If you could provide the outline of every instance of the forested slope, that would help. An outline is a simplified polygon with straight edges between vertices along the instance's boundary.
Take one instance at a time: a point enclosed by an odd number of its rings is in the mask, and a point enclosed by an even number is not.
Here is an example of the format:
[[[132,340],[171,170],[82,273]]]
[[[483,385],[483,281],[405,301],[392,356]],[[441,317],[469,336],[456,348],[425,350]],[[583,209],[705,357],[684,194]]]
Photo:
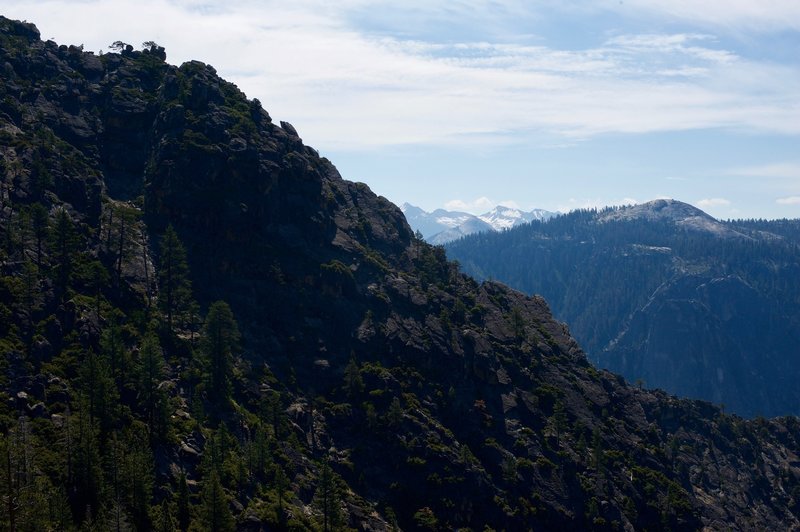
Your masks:
[[[543,223],[537,222],[499,234],[474,235],[448,246],[448,256],[461,262],[464,269],[479,279],[494,278],[525,292],[540,294],[550,303],[557,318],[565,321],[595,364],[678,395],[711,400],[745,416],[800,414],[800,392],[795,384],[800,376],[800,284],[800,250],[796,220],[719,222],[699,210],[676,201],[660,200],[635,207],[574,212]]]

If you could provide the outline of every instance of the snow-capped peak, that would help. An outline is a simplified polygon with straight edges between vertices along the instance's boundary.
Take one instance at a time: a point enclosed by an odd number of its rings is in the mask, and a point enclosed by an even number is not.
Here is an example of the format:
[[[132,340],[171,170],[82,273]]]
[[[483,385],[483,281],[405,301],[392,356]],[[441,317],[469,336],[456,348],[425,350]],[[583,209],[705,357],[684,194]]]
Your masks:
[[[515,208],[499,205],[490,211],[477,217],[489,224],[496,230],[501,230],[510,228],[523,223],[527,223],[533,220],[537,220],[546,219],[552,217],[553,213],[539,209],[535,209],[529,212],[525,212]]]
[[[421,232],[426,240],[433,243],[441,244],[476,232],[508,229],[517,225],[535,220],[545,220],[557,214],[541,209],[534,209],[528,213],[516,208],[500,205],[485,213],[478,216],[466,212],[450,211],[438,209],[430,213],[408,203],[404,203],[401,208],[412,228]]]

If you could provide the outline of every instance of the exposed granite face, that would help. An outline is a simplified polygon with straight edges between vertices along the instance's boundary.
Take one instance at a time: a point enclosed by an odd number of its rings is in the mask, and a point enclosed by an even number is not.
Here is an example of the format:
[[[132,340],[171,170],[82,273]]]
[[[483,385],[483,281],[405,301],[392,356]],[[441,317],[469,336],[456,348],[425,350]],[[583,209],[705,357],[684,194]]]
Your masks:
[[[171,223],[187,247],[196,297],[204,304],[222,297],[230,303],[242,329],[247,361],[253,368],[269,368],[292,401],[286,412],[298,442],[286,459],[301,465],[325,457],[348,485],[344,506],[351,526],[366,530],[388,528],[389,506],[404,529],[420,528],[432,514],[442,529],[606,528],[631,530],[659,526],[685,530],[739,528],[786,529],[797,527],[798,446],[800,427],[794,419],[745,422],[705,403],[682,400],[629,386],[620,377],[593,369],[565,326],[554,320],[544,299],[525,296],[497,283],[479,284],[459,273],[443,252],[415,239],[399,209],[361,184],[344,181],[332,164],[303,143],[290,123],[275,125],[260,106],[199,61],[171,67],[160,54],[130,51],[99,56],[41,41],[33,27],[0,18],[0,62],[5,70],[0,101],[0,152],[5,163],[4,189],[22,203],[33,197],[68,207],[87,227],[99,228],[113,202],[141,207],[149,234],[156,237]],[[174,449],[162,449],[165,478],[169,478],[169,461],[192,472],[199,461],[202,433],[186,436]],[[237,392],[240,405],[252,404],[266,383],[255,380]],[[358,366],[362,384],[342,385],[350,360]],[[246,519],[241,501],[233,505],[244,528]],[[57,324],[64,333],[77,325],[65,320]],[[87,345],[98,334],[86,323]],[[301,477],[296,497],[305,496]],[[169,389],[181,389],[177,376]],[[44,169],[49,177],[37,182]]]

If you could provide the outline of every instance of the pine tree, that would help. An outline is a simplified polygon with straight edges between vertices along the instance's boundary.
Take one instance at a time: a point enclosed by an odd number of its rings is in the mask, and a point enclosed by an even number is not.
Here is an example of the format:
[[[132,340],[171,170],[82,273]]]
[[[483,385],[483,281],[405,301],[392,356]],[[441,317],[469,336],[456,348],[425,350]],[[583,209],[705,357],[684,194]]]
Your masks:
[[[59,299],[63,303],[66,299],[72,273],[73,263],[73,257],[78,248],[79,242],[79,237],[73,222],[70,218],[65,209],[61,208],[56,212],[54,227],[50,234],[51,244],[55,262],[54,266],[55,274],[56,289]]]
[[[130,509],[133,522],[138,530],[152,530],[150,511],[150,506],[155,479],[154,468],[154,460],[146,434],[141,430],[135,430],[135,425],[127,432],[125,440],[127,446],[124,459],[125,492],[128,498],[128,505]]]
[[[341,510],[341,495],[336,476],[327,462],[323,462],[319,470],[318,483],[314,498],[314,504],[321,513],[323,522],[322,526],[323,532],[328,532],[340,526],[342,521]]]
[[[116,408],[118,404],[118,391],[112,376],[111,369],[105,356],[97,355],[91,347],[80,369],[81,389],[87,405],[90,426],[98,426],[101,441],[105,440],[116,421]]]
[[[114,276],[117,287],[120,292],[122,291],[122,271],[124,262],[129,255],[132,243],[135,242],[137,233],[135,230],[137,221],[141,214],[138,209],[127,205],[117,205],[112,208],[111,215],[111,219],[116,221],[116,230],[115,241],[111,241],[111,222],[109,229],[109,239],[107,243],[107,247],[115,256]]]
[[[179,478],[178,489],[176,497],[178,527],[181,532],[188,530],[191,520],[191,507],[189,498],[189,494],[186,475],[182,470]]]
[[[345,387],[349,396],[355,396],[364,390],[364,383],[360,373],[358,365],[354,357],[351,358],[344,371],[344,381]]]
[[[253,457],[253,471],[255,475],[263,475],[272,468],[272,456],[270,452],[268,440],[269,440],[265,427],[259,424],[256,430],[255,439],[251,446]]]
[[[80,408],[73,417],[71,421],[74,425],[70,430],[68,445],[68,452],[72,453],[68,460],[68,467],[72,472],[71,487],[69,493],[72,512],[79,522],[91,519],[91,514],[97,512],[100,506],[101,496],[105,488],[101,466],[98,432],[96,424],[90,423],[89,408],[85,397],[81,402]]]
[[[172,509],[170,504],[167,499],[164,499],[161,504],[157,512],[158,513],[157,518],[154,523],[156,527],[155,530],[158,532],[174,532],[176,527],[175,519],[172,514]]]
[[[191,284],[185,250],[171,224],[166,230],[161,240],[160,247],[160,258],[159,283],[160,287],[159,306],[166,317],[166,324],[169,331],[174,333],[176,326],[183,325],[182,321],[191,310],[192,296]]]
[[[41,203],[34,203],[30,208],[29,214],[31,225],[31,232],[35,242],[36,264],[38,268],[42,268],[43,243],[48,239],[49,233],[49,219],[47,210]]]
[[[275,482],[275,488],[278,500],[278,522],[283,524],[285,519],[284,506],[286,493],[290,486],[290,481],[284,470],[281,466],[277,465],[276,467]]]
[[[394,397],[387,412],[386,417],[387,420],[390,425],[395,426],[399,425],[402,421],[404,413],[400,401],[398,397]]]
[[[33,340],[35,320],[34,319],[34,313],[40,308],[41,295],[39,287],[40,283],[39,276],[39,271],[36,265],[28,260],[23,263],[22,272],[20,279],[20,291],[19,298],[21,301],[24,312],[25,338],[26,347],[29,355],[31,350]]]
[[[229,306],[224,301],[217,301],[211,305],[204,325],[201,346],[205,368],[205,377],[208,395],[217,405],[221,405],[230,399],[233,362],[233,357],[238,350],[240,337],[237,324]]]
[[[147,426],[152,435],[156,422],[157,407],[159,400],[158,385],[163,377],[164,369],[164,361],[160,344],[155,332],[151,330],[144,336],[137,365],[137,377],[140,402],[146,413]]]
[[[122,328],[120,324],[121,317],[118,312],[113,312],[108,320],[111,323],[103,331],[101,335],[100,344],[101,351],[109,362],[112,375],[115,378],[119,389],[124,384],[127,377],[128,365],[128,354],[124,346]]]
[[[101,318],[101,309],[102,293],[103,289],[107,287],[110,279],[108,272],[104,265],[99,261],[93,261],[85,265],[85,276],[88,280],[87,287],[95,298],[95,312],[99,322]]]
[[[554,406],[553,415],[550,420],[551,426],[555,433],[558,447],[561,445],[561,435],[567,427],[567,418],[565,409],[563,404],[559,399]]]
[[[204,480],[201,496],[202,505],[200,511],[201,523],[200,521],[201,529],[211,532],[226,532],[235,530],[235,525],[234,520],[228,505],[228,500],[216,469],[212,468],[209,477]]]

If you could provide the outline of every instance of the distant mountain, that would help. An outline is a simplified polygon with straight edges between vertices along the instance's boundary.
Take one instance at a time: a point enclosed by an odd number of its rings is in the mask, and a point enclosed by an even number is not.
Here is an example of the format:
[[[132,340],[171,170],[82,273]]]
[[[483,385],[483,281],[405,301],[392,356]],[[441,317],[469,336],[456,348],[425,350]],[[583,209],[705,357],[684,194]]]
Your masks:
[[[456,234],[455,238],[476,232],[492,230],[492,226],[470,213],[455,211],[449,211],[442,209],[437,209],[432,212],[427,212],[418,207],[405,203],[400,207],[413,231],[419,231],[429,243],[433,237],[442,233],[452,231]]]
[[[535,209],[529,212],[522,211],[514,208],[499,205],[490,211],[477,217],[488,224],[496,231],[506,229],[535,220],[546,220],[559,214],[541,209]]]
[[[535,220],[546,220],[558,214],[538,208],[528,212],[505,206],[498,206],[480,216],[464,212],[439,209],[429,212],[405,202],[401,208],[413,230],[421,232],[425,240],[434,244],[444,244],[471,234],[488,231],[499,231]]]
[[[481,219],[473,216],[457,226],[440,232],[426,239],[430,244],[439,245],[453,241],[468,235],[481,232],[494,231],[496,230],[488,223]]]
[[[728,224],[718,221],[703,211],[691,205],[672,199],[659,199],[606,212],[598,216],[599,222],[621,221],[669,222],[681,229],[708,233],[719,237],[738,238],[748,238],[742,233],[733,228]]]
[[[479,278],[497,279],[525,292],[541,294],[550,302],[557,318],[566,321],[595,364],[676,394],[722,403],[743,416],[800,414],[800,389],[795,385],[800,377],[800,283],[800,224],[795,221],[719,221],[693,206],[674,200],[657,200],[635,206],[571,213],[543,223],[537,222],[501,233],[474,235],[447,246],[448,255],[461,263],[465,270]]]

